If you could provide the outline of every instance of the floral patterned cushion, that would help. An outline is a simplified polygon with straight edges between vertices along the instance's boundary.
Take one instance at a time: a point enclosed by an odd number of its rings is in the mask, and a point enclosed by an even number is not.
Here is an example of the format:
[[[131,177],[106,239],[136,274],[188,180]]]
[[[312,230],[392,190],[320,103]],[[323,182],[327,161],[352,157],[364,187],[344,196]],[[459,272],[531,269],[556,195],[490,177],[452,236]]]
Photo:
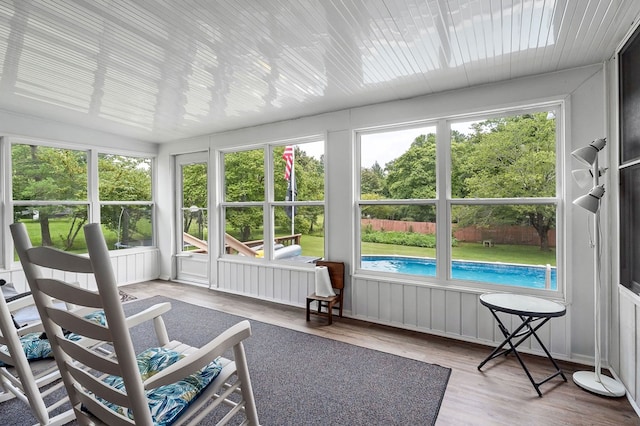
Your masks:
[[[36,360],[48,358],[52,358],[53,354],[50,343],[45,334],[38,332],[30,333],[20,337],[21,344],[26,356],[27,360]],[[106,325],[106,319],[103,311],[96,311],[83,317],[102,325]],[[74,333],[69,333],[65,335],[68,339],[76,341],[82,338]],[[0,350],[7,352],[6,346],[0,344]],[[6,365],[0,361],[0,367]]]
[[[170,426],[212,380],[220,373],[222,366],[218,358],[196,373],[185,378],[176,383],[149,390],[146,393],[154,425]],[[146,380],[186,356],[173,350],[158,347],[148,349],[137,356],[137,360],[142,380]],[[98,398],[103,403],[115,411],[133,420],[133,415],[128,408],[119,406]],[[109,376],[104,381],[116,389],[124,390],[123,378],[116,376]]]
[[[47,339],[39,339],[42,333],[38,332],[30,333],[20,337],[20,341],[28,361],[29,360],[35,360],[54,357],[53,356],[50,343]],[[7,352],[7,346],[1,345],[0,348],[3,352]],[[0,367],[7,365],[0,361]]]

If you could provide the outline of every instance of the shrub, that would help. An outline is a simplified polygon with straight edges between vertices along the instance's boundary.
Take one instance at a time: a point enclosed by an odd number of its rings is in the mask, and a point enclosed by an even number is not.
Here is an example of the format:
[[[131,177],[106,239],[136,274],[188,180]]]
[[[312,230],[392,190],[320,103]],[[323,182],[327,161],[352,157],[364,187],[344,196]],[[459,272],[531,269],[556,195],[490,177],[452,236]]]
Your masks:
[[[362,242],[367,242],[408,246],[428,248],[436,248],[436,238],[434,234],[422,234],[411,232],[394,232],[372,231],[362,233],[361,238]],[[458,241],[454,238],[452,241],[452,246],[458,246]]]

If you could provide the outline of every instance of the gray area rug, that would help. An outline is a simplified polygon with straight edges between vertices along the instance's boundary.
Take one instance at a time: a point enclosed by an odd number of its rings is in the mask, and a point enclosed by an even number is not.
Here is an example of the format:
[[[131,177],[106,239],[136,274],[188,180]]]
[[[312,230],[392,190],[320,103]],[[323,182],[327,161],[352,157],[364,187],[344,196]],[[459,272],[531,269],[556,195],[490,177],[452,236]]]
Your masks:
[[[450,369],[340,342],[256,321],[250,320],[253,334],[245,345],[261,425],[434,425],[451,371]],[[125,311],[131,313],[163,301],[172,302],[172,310],[164,316],[170,338],[198,346],[205,344],[225,329],[244,318],[158,296],[126,303]],[[18,425],[34,424],[21,402],[15,400],[0,404],[0,416],[3,424]],[[156,344],[151,324],[134,328],[132,334],[136,348],[140,350]],[[215,412],[201,424],[215,424]]]

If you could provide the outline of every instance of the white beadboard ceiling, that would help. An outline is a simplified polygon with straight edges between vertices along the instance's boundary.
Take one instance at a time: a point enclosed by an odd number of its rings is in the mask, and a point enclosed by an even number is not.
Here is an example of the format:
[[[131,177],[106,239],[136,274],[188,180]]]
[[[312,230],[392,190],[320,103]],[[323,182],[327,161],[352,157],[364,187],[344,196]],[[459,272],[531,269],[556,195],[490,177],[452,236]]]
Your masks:
[[[640,0],[179,0],[0,0],[0,109],[57,120],[148,141],[161,142],[379,102],[405,98],[602,62],[612,56],[640,13]]]

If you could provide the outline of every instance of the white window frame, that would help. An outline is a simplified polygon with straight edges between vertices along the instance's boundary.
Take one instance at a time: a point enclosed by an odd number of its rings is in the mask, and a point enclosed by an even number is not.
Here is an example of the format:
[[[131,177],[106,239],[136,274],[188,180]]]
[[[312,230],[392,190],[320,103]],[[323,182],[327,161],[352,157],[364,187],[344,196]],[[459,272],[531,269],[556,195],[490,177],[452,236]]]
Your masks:
[[[156,202],[157,172],[156,168],[157,160],[155,154],[122,150],[112,150],[102,147],[89,147],[80,144],[27,137],[12,136],[1,138],[0,143],[3,170],[12,171],[12,145],[16,144],[33,145],[59,149],[64,149],[85,152],[87,156],[87,200],[57,200],[53,201],[41,200],[20,200],[16,203],[13,199],[12,176],[10,172],[3,173],[2,179],[1,220],[5,225],[3,229],[8,229],[8,225],[13,223],[13,211],[15,205],[25,206],[34,205],[87,205],[88,223],[100,223],[100,206],[104,204],[118,204],[147,205],[151,206],[152,226],[152,246],[135,247],[127,250],[149,250],[154,249],[157,243],[157,225]],[[152,170],[151,181],[152,188],[151,201],[105,202],[99,201],[98,178],[98,154],[109,154],[133,157],[150,158]],[[2,246],[2,262],[5,268],[12,267],[20,262],[13,260],[13,240],[7,235]]]
[[[274,229],[275,207],[281,207],[292,206],[293,208],[309,206],[323,207],[326,219],[326,201],[327,175],[324,175],[325,196],[323,200],[303,201],[293,200],[295,201],[274,200],[274,194],[275,174],[273,157],[275,148],[291,145],[296,145],[313,142],[324,142],[324,170],[326,170],[326,135],[318,134],[288,139],[283,139],[259,144],[236,146],[232,148],[218,150],[218,177],[219,184],[217,192],[218,204],[216,210],[218,214],[218,222],[219,236],[218,241],[220,258],[224,259],[251,263],[255,262],[259,263],[272,262],[294,264],[299,266],[300,262],[287,261],[286,259],[273,259],[275,233]],[[265,196],[263,201],[230,202],[225,200],[225,181],[224,158],[225,154],[252,150],[263,149],[264,155]],[[224,240],[226,220],[226,209],[236,207],[261,207],[263,211],[264,258],[253,258],[226,254]],[[324,253],[327,258],[326,223],[325,225]]]
[[[537,289],[452,279],[450,269],[452,260],[451,247],[451,213],[453,205],[524,204],[554,204],[556,208],[556,266],[563,265],[566,251],[564,203],[565,197],[565,153],[564,146],[566,127],[566,106],[564,100],[559,99],[535,104],[490,111],[478,111],[471,114],[447,117],[419,122],[401,123],[358,129],[354,131],[355,156],[354,179],[355,184],[354,235],[354,274],[360,278],[426,285],[434,285],[451,288],[463,288],[481,291],[506,291],[559,298],[566,296],[566,268],[557,268],[557,290]],[[461,122],[483,120],[553,110],[556,115],[556,197],[481,199],[463,199],[451,197],[451,124]],[[436,125],[436,199],[406,200],[397,199],[379,200],[362,200],[360,175],[362,146],[361,135]],[[436,242],[447,242],[436,246],[436,276],[424,276],[375,271],[362,268],[360,211],[362,207],[369,205],[436,205]]]
[[[91,149],[90,152],[91,159],[89,164],[95,164],[95,167],[89,169],[89,188],[96,188],[91,192],[91,203],[98,208],[92,209],[93,213],[90,217],[98,223],[101,223],[101,207],[107,205],[148,206],[151,211],[152,241],[151,246],[139,246],[119,249],[118,251],[130,249],[137,249],[155,247],[157,246],[157,234],[155,201],[156,197],[156,177],[157,173],[156,168],[157,160],[154,156],[136,153],[137,154],[110,151],[99,149]],[[150,160],[151,174],[151,199],[142,201],[123,201],[119,200],[111,201],[102,201],[99,197],[99,158],[100,154],[109,155],[115,155],[125,157],[144,158]],[[114,250],[110,246],[109,251]]]

